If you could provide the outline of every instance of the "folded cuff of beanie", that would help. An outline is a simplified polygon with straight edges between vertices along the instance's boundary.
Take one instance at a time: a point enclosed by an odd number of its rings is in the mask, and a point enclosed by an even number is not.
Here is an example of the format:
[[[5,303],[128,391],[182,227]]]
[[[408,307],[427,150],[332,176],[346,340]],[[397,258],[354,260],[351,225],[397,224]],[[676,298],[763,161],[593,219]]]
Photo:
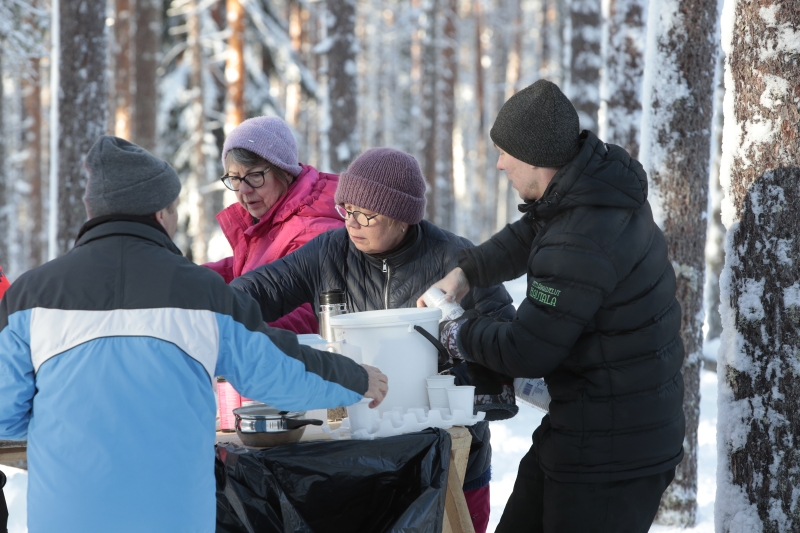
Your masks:
[[[424,216],[426,201],[424,197],[415,197],[372,180],[367,180],[351,174],[344,173],[339,176],[339,182],[335,197],[335,201],[340,204],[348,203],[409,224],[418,224]]]

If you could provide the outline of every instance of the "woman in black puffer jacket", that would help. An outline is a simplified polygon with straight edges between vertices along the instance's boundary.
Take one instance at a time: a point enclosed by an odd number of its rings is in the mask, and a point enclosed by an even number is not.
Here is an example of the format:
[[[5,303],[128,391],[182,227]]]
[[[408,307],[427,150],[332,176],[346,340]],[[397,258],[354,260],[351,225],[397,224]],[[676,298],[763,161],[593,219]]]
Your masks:
[[[260,303],[264,321],[274,321],[307,302],[318,310],[318,294],[330,290],[343,290],[346,295],[348,312],[415,307],[417,298],[429,287],[457,265],[459,251],[472,246],[469,241],[441,229],[422,219],[425,207],[425,184],[417,161],[410,155],[388,148],[370,149],[356,159],[340,177],[335,197],[337,209],[346,221],[345,228],[321,234],[290,255],[234,279],[231,285],[247,292]],[[489,489],[491,454],[488,422],[481,422],[470,428],[477,449],[470,456],[463,488],[477,533],[486,530],[489,514]],[[472,291],[461,301],[463,307],[497,319],[510,320],[515,314],[511,298],[501,285]],[[513,399],[513,389],[507,385],[497,390],[489,390],[483,401],[494,407]],[[494,419],[507,418],[517,411],[512,404],[504,416],[495,414]]]

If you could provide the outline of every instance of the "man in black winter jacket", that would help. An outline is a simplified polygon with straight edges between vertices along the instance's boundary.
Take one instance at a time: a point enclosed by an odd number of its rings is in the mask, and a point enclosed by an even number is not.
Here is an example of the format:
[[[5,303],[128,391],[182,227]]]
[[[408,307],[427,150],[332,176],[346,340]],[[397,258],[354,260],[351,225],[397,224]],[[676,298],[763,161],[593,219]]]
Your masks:
[[[442,329],[441,339],[454,355],[514,377],[544,377],[551,396],[550,411],[533,434],[533,446],[521,462],[515,485],[497,532],[648,532],[662,496],[683,456],[684,431],[682,366],[683,346],[679,335],[681,310],[675,296],[676,284],[664,236],[654,222],[647,196],[647,178],[641,164],[619,147],[602,143],[591,131],[580,132],[576,109],[555,85],[543,79],[513,96],[500,111],[490,134],[500,154],[496,168],[503,170],[525,203],[519,207],[525,215],[480,246],[461,251],[458,266],[436,285],[457,299],[471,287],[486,287],[527,274],[527,294],[511,324],[480,317],[450,322]]]

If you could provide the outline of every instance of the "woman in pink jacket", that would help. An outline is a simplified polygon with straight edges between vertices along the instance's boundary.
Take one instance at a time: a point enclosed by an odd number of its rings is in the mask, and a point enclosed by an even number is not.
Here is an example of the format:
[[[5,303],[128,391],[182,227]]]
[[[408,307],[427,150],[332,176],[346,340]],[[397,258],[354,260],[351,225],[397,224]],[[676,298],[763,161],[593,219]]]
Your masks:
[[[233,250],[233,256],[203,265],[216,271],[228,282],[244,273],[289,254],[319,234],[343,226],[343,221],[336,211],[333,198],[338,182],[338,176],[319,172],[313,167],[299,163],[295,140],[287,124],[278,117],[257,117],[244,121],[231,132],[224,143],[222,157],[225,175],[221,178],[226,187],[235,192],[238,202],[221,211],[216,217]],[[317,333],[319,321],[308,303],[269,325],[301,333]]]

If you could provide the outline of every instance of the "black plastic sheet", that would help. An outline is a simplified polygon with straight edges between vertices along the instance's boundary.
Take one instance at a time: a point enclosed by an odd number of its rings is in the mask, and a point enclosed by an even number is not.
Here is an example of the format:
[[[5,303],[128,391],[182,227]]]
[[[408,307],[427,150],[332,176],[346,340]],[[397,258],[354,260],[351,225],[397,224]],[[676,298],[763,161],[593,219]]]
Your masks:
[[[215,472],[217,485],[217,533],[378,532],[441,533],[451,444],[450,434],[438,428],[425,431],[370,441],[350,440],[306,442],[261,450],[220,443],[216,448]]]

